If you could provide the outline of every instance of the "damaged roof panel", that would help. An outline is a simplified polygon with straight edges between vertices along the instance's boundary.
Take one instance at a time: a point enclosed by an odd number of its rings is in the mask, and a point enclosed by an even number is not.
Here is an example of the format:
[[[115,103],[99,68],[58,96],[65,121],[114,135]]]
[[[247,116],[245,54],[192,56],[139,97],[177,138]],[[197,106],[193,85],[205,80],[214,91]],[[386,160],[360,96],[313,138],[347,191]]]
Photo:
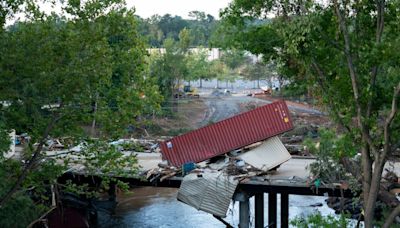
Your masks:
[[[168,160],[171,165],[179,166],[189,162],[200,162],[205,160],[251,144],[277,135],[290,130],[293,128],[286,103],[283,100],[272,103],[224,120],[204,127],[173,138],[160,144],[161,149],[164,159]]]
[[[233,178],[220,173],[203,173],[200,177],[196,174],[192,173],[184,177],[184,178],[178,192],[177,199],[195,208],[220,217],[226,217],[226,214],[229,207],[230,202],[238,184],[238,181]]]
[[[283,144],[280,140],[276,135],[275,137],[270,138],[262,143],[261,145],[238,156],[241,159],[254,167],[259,169],[263,171],[267,171],[276,167],[289,160],[292,157]]]

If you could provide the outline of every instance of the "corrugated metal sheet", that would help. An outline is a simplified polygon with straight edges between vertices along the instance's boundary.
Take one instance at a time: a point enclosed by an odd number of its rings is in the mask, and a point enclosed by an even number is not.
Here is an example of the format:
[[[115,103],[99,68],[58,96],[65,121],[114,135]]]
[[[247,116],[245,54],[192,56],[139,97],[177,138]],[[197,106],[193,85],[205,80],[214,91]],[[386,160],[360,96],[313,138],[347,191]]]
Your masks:
[[[199,162],[207,159],[245,146],[277,135],[290,130],[293,128],[288,109],[284,101],[278,101],[238,115],[216,123],[173,138],[160,144],[161,149],[164,159],[168,160],[171,165],[178,166],[188,162]]]
[[[292,157],[279,138],[275,136],[263,142],[261,145],[238,156],[241,159],[254,167],[264,171],[267,171],[278,166],[287,161]]]
[[[203,173],[201,177],[198,177],[195,173],[185,176],[184,178],[178,192],[177,199],[195,208],[220,217],[226,217],[226,213],[229,207],[230,202],[237,186],[238,185],[238,181],[221,173]]]

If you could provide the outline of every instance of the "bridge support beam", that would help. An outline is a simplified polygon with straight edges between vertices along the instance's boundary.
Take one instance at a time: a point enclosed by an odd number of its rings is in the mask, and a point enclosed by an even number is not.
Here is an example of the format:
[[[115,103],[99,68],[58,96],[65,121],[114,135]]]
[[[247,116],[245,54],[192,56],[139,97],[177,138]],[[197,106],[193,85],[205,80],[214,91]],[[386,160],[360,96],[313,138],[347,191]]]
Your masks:
[[[268,227],[272,228],[276,228],[277,226],[277,194],[274,192],[269,192],[268,195]]]
[[[239,192],[234,195],[234,199],[235,201],[239,201],[239,227],[242,228],[249,228],[250,226],[250,212],[249,201],[249,197],[246,193],[242,192]]]
[[[281,193],[281,228],[288,228],[289,226],[289,194],[285,193]]]
[[[264,228],[264,193],[256,193],[255,196],[255,228]]]

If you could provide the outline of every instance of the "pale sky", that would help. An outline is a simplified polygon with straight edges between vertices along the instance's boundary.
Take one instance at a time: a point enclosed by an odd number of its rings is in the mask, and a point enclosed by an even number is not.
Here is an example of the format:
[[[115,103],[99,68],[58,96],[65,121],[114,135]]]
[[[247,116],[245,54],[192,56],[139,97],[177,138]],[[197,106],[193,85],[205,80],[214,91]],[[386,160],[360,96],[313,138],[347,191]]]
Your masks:
[[[232,0],[126,0],[128,8],[135,7],[137,16],[138,15],[143,18],[147,18],[153,15],[157,14],[161,16],[168,14],[181,16],[183,18],[188,19],[189,12],[197,10],[198,11],[202,11],[213,16],[217,19],[219,19],[219,13],[220,9],[227,7]],[[42,10],[46,12],[52,12],[50,11],[60,12],[61,10],[59,3],[53,8],[50,3],[45,3],[41,2],[40,5]],[[6,25],[10,25],[17,20],[24,20],[25,16],[20,13],[15,15],[15,18],[9,19],[6,21]]]
[[[144,18],[147,18],[155,14],[158,14],[162,16],[168,13],[172,15],[176,15],[180,16],[184,18],[188,18],[189,12],[195,10],[202,11],[215,17],[215,18],[219,18],[219,10],[228,6],[228,4],[233,0],[126,0],[128,7],[136,7],[136,14]]]

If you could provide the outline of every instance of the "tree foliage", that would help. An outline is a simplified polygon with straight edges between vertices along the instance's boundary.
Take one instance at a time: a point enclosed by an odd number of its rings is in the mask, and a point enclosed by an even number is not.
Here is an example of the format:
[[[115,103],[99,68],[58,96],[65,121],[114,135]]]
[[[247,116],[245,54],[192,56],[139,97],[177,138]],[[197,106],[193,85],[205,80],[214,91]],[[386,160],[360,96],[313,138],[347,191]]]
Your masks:
[[[187,69],[186,60],[186,56],[190,42],[190,34],[189,30],[182,30],[180,34],[180,38],[179,42],[175,42],[172,38],[167,38],[164,42],[165,53],[156,53],[151,56],[150,74],[157,82],[160,87],[161,94],[163,95],[164,99],[168,99],[173,98],[174,90],[178,89],[181,84],[188,73]]]
[[[251,80],[256,80],[258,84],[257,87],[260,88],[260,83],[258,82],[263,79],[267,81],[267,84],[270,89],[272,89],[272,79],[274,75],[275,77],[275,72],[274,65],[269,63],[269,64],[263,63],[265,62],[259,60],[254,63],[250,63],[246,65],[245,66],[241,73],[246,79]]]
[[[344,228],[349,227],[352,225],[351,223],[345,215],[341,214],[339,218],[338,218],[333,217],[335,216],[329,215],[325,217],[321,215],[322,214],[318,212],[308,216],[304,218],[297,217],[289,222],[289,223],[295,227],[303,228],[307,228],[330,227]]]
[[[193,11],[189,13],[190,19],[184,19],[179,16],[173,16],[169,14],[166,14],[162,16],[158,15],[154,15],[148,19],[138,18],[140,26],[140,33],[144,35],[147,39],[150,46],[154,48],[161,48],[164,44],[164,40],[170,38],[177,42],[180,40],[179,35],[182,30],[186,28],[191,31],[193,38],[191,45],[196,47],[199,46],[209,47],[212,45],[210,43],[211,37],[216,28],[218,22],[213,16],[200,11]]]
[[[8,137],[1,137],[0,148],[0,174],[3,181],[0,187],[0,210],[5,210],[23,201],[28,209],[36,198],[35,204],[44,204],[49,185],[56,184],[56,178],[66,170],[68,161],[61,162],[55,157],[49,157],[44,151],[45,142],[50,138],[70,138],[71,143],[87,141],[89,135],[83,128],[95,122],[98,140],[88,144],[80,155],[88,168],[88,172],[120,172],[131,166],[131,175],[136,172],[135,166],[136,160],[134,156],[126,156],[107,144],[112,139],[126,135],[129,127],[141,124],[140,119],[158,108],[161,99],[155,82],[148,76],[145,44],[137,30],[138,26],[134,12],[126,9],[124,3],[118,0],[96,1],[60,1],[62,12],[48,15],[43,12],[35,14],[24,21],[16,21],[13,25],[0,29],[0,131],[1,136],[7,135],[10,129],[14,129],[19,133],[27,133],[31,139],[20,156],[24,161],[3,158],[3,153],[9,146]],[[33,1],[22,2],[16,7],[11,7],[7,17],[21,8],[23,3],[32,4],[32,9],[41,10]]]
[[[334,0],[322,3],[315,1],[272,1],[268,0],[252,1],[243,1],[235,0],[223,13],[226,23],[238,32],[232,38],[244,48],[254,52],[263,54],[265,58],[272,58],[277,62],[282,74],[296,82],[305,82],[325,107],[345,135],[351,138],[353,143],[358,146],[362,157],[360,164],[363,175],[356,176],[362,184],[365,223],[366,227],[371,227],[374,219],[374,210],[378,196],[383,168],[386,162],[399,148],[400,136],[397,130],[400,125],[398,110],[400,87],[399,67],[397,63],[399,59],[399,19],[397,10],[399,6],[399,1],[340,1]],[[258,20],[264,19],[271,14],[277,15],[268,23],[262,24],[254,23]],[[400,207],[396,207],[385,226],[389,225],[400,211]],[[242,38],[247,36],[257,41],[250,44]]]

